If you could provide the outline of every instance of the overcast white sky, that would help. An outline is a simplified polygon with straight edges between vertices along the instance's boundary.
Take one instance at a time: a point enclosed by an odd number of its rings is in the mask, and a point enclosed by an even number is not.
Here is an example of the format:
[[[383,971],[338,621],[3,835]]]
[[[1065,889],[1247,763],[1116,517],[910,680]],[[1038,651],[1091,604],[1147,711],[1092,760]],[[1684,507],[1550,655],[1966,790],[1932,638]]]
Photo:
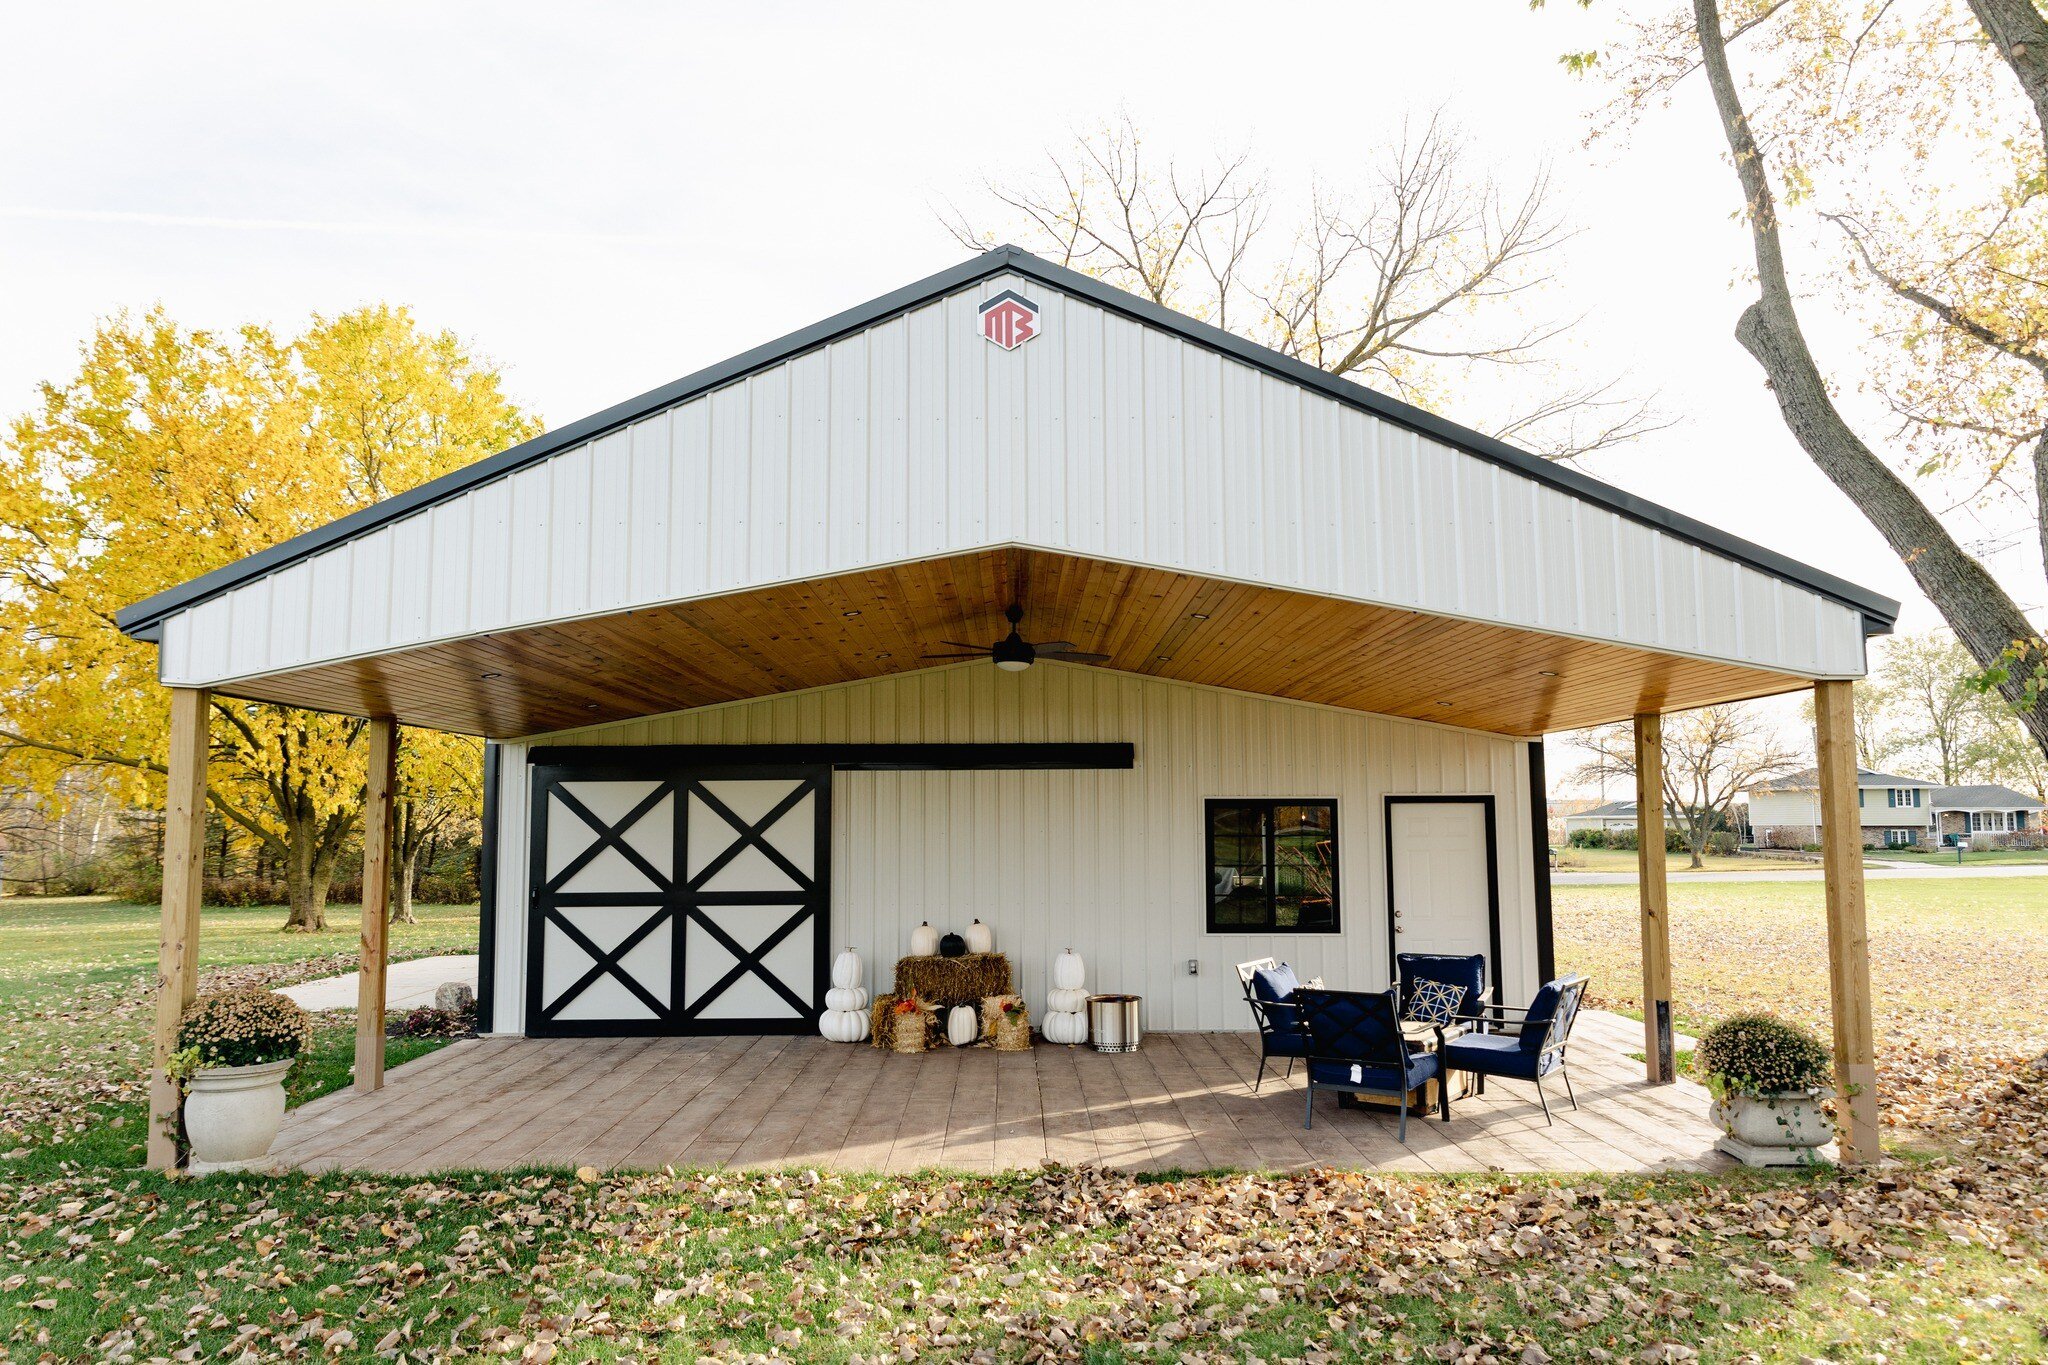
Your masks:
[[[0,110],[0,415],[27,408],[37,381],[67,374],[97,317],[160,302],[187,325],[296,324],[370,300],[401,301],[503,363],[515,398],[558,425],[940,268],[961,257],[932,210],[1127,108],[1157,148],[1190,156],[1245,145],[1286,183],[1354,181],[1405,114],[1443,104],[1510,178],[1550,158],[1583,234],[1572,248],[1563,287],[1581,311],[1589,371],[1627,370],[1680,424],[1588,467],[1615,483],[1906,601],[1904,630],[1937,624],[1895,558],[1785,434],[1753,363],[1732,342],[1746,245],[1703,90],[1696,87],[1625,146],[1582,147],[1590,91],[1561,73],[1555,54],[1593,44],[1608,10],[1558,6],[1532,16],[1518,0],[1306,6],[1174,5],[487,5],[10,6],[0,23],[9,70]],[[2030,606],[2046,597],[2026,554],[1997,558]]]

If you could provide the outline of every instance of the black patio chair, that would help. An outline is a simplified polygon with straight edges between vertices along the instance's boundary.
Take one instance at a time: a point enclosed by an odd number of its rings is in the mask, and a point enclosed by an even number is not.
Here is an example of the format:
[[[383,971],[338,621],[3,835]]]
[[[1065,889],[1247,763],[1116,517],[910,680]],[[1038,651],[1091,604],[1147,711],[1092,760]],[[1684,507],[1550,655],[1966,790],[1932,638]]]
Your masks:
[[[1236,964],[1246,1002],[1253,1013],[1260,1037],[1261,1055],[1254,1088],[1256,1094],[1263,1080],[1263,1073],[1270,1060],[1285,1058],[1287,1062],[1286,1077],[1291,1079],[1293,1062],[1306,1054],[1306,1040],[1301,1031],[1293,998],[1300,987],[1292,968],[1269,957]]]
[[[1589,979],[1583,974],[1562,977],[1545,984],[1527,1009],[1496,1006],[1490,1008],[1499,1016],[1520,1016],[1519,1034],[1477,1033],[1449,1041],[1443,1048],[1445,1069],[1471,1072],[1477,1079],[1477,1094],[1484,1095],[1487,1076],[1527,1080],[1534,1084],[1548,1124],[1553,1121],[1542,1082],[1552,1072],[1562,1076],[1572,1108],[1578,1109],[1567,1071],[1567,1046]]]
[[[1398,1138],[1405,1143],[1410,1091],[1441,1075],[1442,1030],[1437,1030],[1439,1047],[1436,1053],[1410,1049],[1403,1036],[1393,991],[1371,993],[1302,988],[1294,996],[1307,1042],[1306,1064],[1307,1094],[1304,1128],[1312,1128],[1314,1094],[1318,1088],[1397,1094],[1400,1112]],[[1449,1087],[1439,1084],[1440,1118],[1449,1120]]]

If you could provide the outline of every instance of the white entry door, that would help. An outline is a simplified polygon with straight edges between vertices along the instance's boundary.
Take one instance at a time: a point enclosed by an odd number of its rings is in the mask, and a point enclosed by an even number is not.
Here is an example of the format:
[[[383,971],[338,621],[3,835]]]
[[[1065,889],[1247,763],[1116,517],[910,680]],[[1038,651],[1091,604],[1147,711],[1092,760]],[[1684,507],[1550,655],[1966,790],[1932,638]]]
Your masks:
[[[1493,800],[1490,796],[1417,797],[1387,797],[1389,935],[1393,953],[1412,952],[1487,956],[1489,982],[1498,983],[1498,889]]]
[[[809,767],[632,775],[629,753],[614,765],[535,769],[527,1031],[534,1036],[794,1032],[815,1026],[827,978],[829,770]]]

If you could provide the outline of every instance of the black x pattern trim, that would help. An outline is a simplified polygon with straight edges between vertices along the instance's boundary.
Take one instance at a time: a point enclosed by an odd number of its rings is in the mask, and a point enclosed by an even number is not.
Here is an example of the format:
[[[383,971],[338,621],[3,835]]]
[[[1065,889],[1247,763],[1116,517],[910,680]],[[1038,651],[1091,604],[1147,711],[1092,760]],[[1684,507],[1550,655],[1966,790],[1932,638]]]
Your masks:
[[[599,836],[548,881],[545,891],[556,892],[607,848],[615,848],[657,888],[667,890],[673,883],[626,841],[624,835],[677,787],[672,783],[661,783],[613,826],[594,813],[562,785],[554,787],[554,797]]]
[[[688,794],[702,800],[708,808],[739,835],[686,884],[689,890],[701,890],[709,880],[749,847],[756,847],[793,881],[795,890],[810,890],[813,885],[813,878],[801,870],[766,839],[766,832],[813,791],[810,784],[801,782],[758,822],[750,823],[735,813],[698,781],[687,785]]]
[[[728,988],[747,974],[753,974],[773,989],[801,1016],[808,1017],[815,1007],[794,993],[764,962],[766,955],[800,926],[814,917],[812,907],[800,907],[751,952],[742,948],[698,907],[687,911],[687,918],[699,925],[738,960],[728,972],[693,1001],[685,1003],[683,1013],[685,1018],[696,1018]]]
[[[575,925],[558,911],[548,911],[547,920],[561,930],[575,945],[594,959],[594,965],[543,1009],[543,1018],[552,1019],[586,989],[607,974],[615,978],[654,1012],[657,1018],[671,1018],[674,1012],[671,1006],[664,1004],[621,966],[623,958],[657,928],[673,918],[667,907],[661,907],[608,953],[602,950]]]

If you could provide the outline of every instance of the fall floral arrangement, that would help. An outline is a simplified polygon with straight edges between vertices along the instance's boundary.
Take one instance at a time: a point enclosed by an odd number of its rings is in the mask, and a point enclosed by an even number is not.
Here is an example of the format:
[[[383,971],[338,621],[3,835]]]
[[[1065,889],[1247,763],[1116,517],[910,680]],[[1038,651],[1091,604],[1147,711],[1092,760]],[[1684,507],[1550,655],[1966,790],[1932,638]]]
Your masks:
[[[312,1024],[305,1011],[286,997],[264,988],[245,988],[202,997],[184,1014],[178,1033],[177,1069],[186,1076],[196,1069],[249,1066],[295,1058],[311,1046]]]
[[[1803,1094],[1824,1088],[1830,1081],[1830,1055],[1826,1047],[1806,1031],[1769,1014],[1757,1012],[1735,1015],[1708,1028],[1698,1042],[1693,1065],[1717,1100],[1739,1095],[1757,1098],[1786,1094]]]

